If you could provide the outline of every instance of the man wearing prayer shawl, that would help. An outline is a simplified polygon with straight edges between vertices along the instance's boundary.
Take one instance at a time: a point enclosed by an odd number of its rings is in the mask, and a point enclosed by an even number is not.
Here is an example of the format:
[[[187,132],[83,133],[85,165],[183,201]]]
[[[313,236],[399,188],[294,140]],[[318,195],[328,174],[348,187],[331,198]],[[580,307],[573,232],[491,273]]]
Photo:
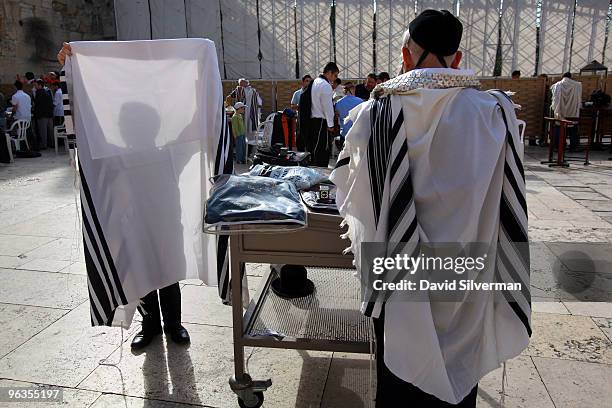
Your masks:
[[[244,78],[238,80],[238,85],[229,96],[234,99],[233,103],[241,102],[245,105],[245,110],[244,119],[245,123],[247,140],[251,140],[255,139],[260,122],[261,108],[263,102],[257,90],[251,86],[248,80]]]
[[[555,83],[551,87],[551,92],[552,96],[551,105],[555,118],[562,119],[576,119],[579,117],[582,98],[582,83],[577,81],[573,80],[570,72],[566,72],[560,81]],[[579,144],[578,130],[576,126],[569,126],[568,130],[570,141],[570,151],[575,151]],[[560,130],[559,126],[555,124],[554,133],[554,140],[555,146],[558,141]]]
[[[347,227],[355,262],[363,286],[369,270],[361,265],[361,243],[380,242],[390,249],[392,243],[402,242],[406,248],[415,248],[418,243],[488,243],[492,256],[480,274],[496,281],[517,281],[522,283],[523,291],[469,291],[461,301],[448,302],[432,301],[433,292],[425,291],[425,301],[397,301],[404,293],[377,291],[363,298],[362,313],[373,317],[377,346],[377,407],[397,407],[400,400],[405,407],[475,407],[478,381],[527,347],[530,335],[529,252],[527,247],[527,215],[522,155],[517,123],[511,100],[500,91],[479,91],[479,82],[472,71],[459,69],[461,53],[458,49],[462,33],[462,23],[448,11],[426,10],[412,21],[404,37],[402,50],[404,74],[379,85],[374,89],[374,98],[361,105],[331,177],[337,188],[337,205]],[[398,273],[388,271],[379,276],[383,282],[397,282]]]

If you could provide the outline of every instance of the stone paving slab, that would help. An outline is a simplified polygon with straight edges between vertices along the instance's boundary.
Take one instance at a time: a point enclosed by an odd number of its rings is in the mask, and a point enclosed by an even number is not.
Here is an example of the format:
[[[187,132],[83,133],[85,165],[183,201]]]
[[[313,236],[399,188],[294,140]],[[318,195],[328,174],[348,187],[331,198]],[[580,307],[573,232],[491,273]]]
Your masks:
[[[543,357],[612,364],[612,344],[590,317],[584,316],[561,315],[546,313],[532,313],[532,326],[533,332],[529,347],[524,351],[524,355]]]
[[[561,359],[533,357],[535,365],[554,403],[555,408],[600,407],[608,407],[612,398],[612,365],[601,364]]]
[[[76,213],[74,209],[74,205],[67,205],[68,209],[64,211],[68,214],[61,214],[61,208],[52,214],[48,213],[40,215],[19,223],[8,226],[3,229],[3,233],[7,234],[44,237],[63,238],[68,238],[72,239],[76,238],[80,235],[78,227],[74,221],[76,216],[64,217],[64,215],[69,216]]]
[[[34,402],[15,403],[17,402],[4,403],[0,402],[0,408],[23,408],[50,407],[89,408],[101,395],[102,393],[70,388],[60,387],[63,394],[63,402],[40,402],[32,403]],[[0,379],[0,387],[18,387],[49,388],[49,385],[36,384],[28,382]],[[117,404],[115,407],[119,407]],[[58,388],[54,386],[53,388]]]
[[[50,242],[24,254],[28,259],[45,259],[67,261],[84,261],[84,253],[83,244],[81,239],[59,238]]]
[[[232,327],[232,318],[231,307],[222,304],[219,300],[218,287],[213,287],[186,285],[181,289],[182,301],[182,322],[202,324],[208,324],[218,326]]]
[[[84,262],[74,262],[65,268],[59,271],[61,273],[65,273],[83,275],[87,276],[87,272],[86,267]]]
[[[68,267],[72,263],[69,261],[49,259],[33,259],[21,265],[16,268],[17,269],[28,270],[32,271],[53,272],[58,272]]]
[[[198,405],[188,405],[181,403],[175,403],[164,401],[131,397],[115,394],[101,394],[89,408],[115,408],[119,407],[124,408],[180,408],[192,406],[200,406]]]
[[[33,250],[54,240],[55,239],[50,237],[30,236],[18,236],[5,234],[6,231],[3,228],[3,232],[0,236],[0,255],[16,257],[25,253]]]
[[[504,402],[504,408],[556,408],[548,393],[545,385],[540,377],[534,364],[531,358],[526,356],[520,356],[511,360],[506,363],[506,378]],[[501,407],[502,389],[502,374],[503,368],[501,367],[485,376],[480,382],[479,385],[477,406],[480,408],[488,407],[495,408]]]
[[[373,402],[375,398],[376,386],[375,362],[372,360],[372,371],[370,371],[370,355],[347,353],[334,353],[329,372],[325,389],[321,403],[321,408],[332,408],[345,406],[353,408],[368,408],[371,400]]]
[[[0,360],[0,378],[7,378],[38,383],[51,384],[68,387],[75,387],[95,369],[99,366],[99,362],[107,357],[118,348],[121,338],[121,330],[117,328],[101,327],[90,327],[90,318],[89,303],[85,302],[56,321]],[[133,325],[127,334],[126,338],[137,330],[137,325]]]
[[[608,302],[571,302],[565,301],[564,304],[573,315],[578,315],[596,317],[601,317],[612,318],[612,303]]]
[[[34,336],[68,312],[67,310],[47,308],[31,306],[4,304],[0,303],[0,329],[3,334],[0,338],[0,359]]]
[[[29,262],[29,260],[30,259],[16,256],[10,256],[0,255],[0,268],[7,268],[12,269],[17,267],[27,262]]]
[[[593,320],[598,327],[604,332],[610,341],[612,341],[612,318],[593,318]]]
[[[0,303],[6,303],[66,309],[72,309],[88,299],[86,276],[24,270],[0,269],[0,279],[3,283],[0,287]]]
[[[175,345],[160,336],[142,354],[131,354],[128,342],[124,343],[123,358],[119,361],[119,351],[115,351],[108,359],[119,363],[117,367],[99,366],[80,384],[79,388],[139,397],[225,408],[236,404],[236,398],[229,388],[228,380],[233,373],[231,329],[204,325],[184,324],[190,333],[192,341],[189,347]],[[249,371],[255,379],[272,378],[274,385],[264,394],[269,407],[300,407],[319,406],[331,358],[331,353],[274,349],[256,349],[249,362]],[[252,349],[246,349],[247,357]]]

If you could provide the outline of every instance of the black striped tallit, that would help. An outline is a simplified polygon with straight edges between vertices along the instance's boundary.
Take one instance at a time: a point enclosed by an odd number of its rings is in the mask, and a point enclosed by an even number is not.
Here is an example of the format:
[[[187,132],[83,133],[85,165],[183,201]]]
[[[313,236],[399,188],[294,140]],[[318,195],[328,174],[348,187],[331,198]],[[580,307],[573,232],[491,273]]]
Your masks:
[[[227,117],[223,108],[222,110],[221,129],[216,154],[214,170],[214,175],[225,174],[232,174],[234,170],[233,167],[233,144],[229,129]],[[219,295],[224,304],[230,304],[230,286],[229,251],[229,235],[219,235],[217,242],[217,276]]]
[[[255,133],[258,129],[259,123],[259,117],[258,113],[259,109],[259,105],[258,101],[259,97],[258,92],[252,88],[251,97],[250,95],[250,100],[246,102],[249,113],[249,126],[250,126],[248,130]]]
[[[66,130],[67,138],[67,148],[73,152],[76,147],[76,138],[75,134],[71,107],[65,70],[60,71],[60,88],[62,92],[62,98],[64,114],[64,125]]]
[[[403,131],[404,120],[401,105],[392,107],[392,98],[387,96],[374,101],[370,113],[371,133],[367,150],[368,167],[374,216],[377,230],[382,221],[387,221],[387,246],[391,243],[397,246],[387,248],[387,256],[400,252],[415,255],[419,242],[419,228],[408,161],[408,147]],[[495,278],[497,282],[512,283],[521,283],[522,290],[518,292],[502,291],[503,297],[523,324],[527,333],[531,335],[530,319],[531,305],[529,286],[529,267],[530,263],[528,246],[526,194],[524,171],[503,108],[498,104],[505,125],[506,136],[503,185],[500,200],[500,223],[497,253],[495,264]],[[362,304],[361,311],[368,316],[378,318],[386,301],[391,293],[384,291],[370,291]],[[399,282],[406,273],[391,270],[380,276],[384,283]],[[389,188],[389,209],[386,220],[381,220],[381,212],[385,188]],[[345,164],[338,162],[337,167],[348,164],[347,160]]]
[[[523,166],[519,156],[512,136],[509,130],[506,114],[502,106],[498,104],[506,129],[506,145],[503,182],[500,204],[500,223],[496,264],[496,280],[500,282],[514,282],[521,283],[522,290],[518,292],[502,291],[503,295],[514,312],[524,325],[528,335],[532,333],[530,323],[531,308],[530,283],[530,255],[528,241],[528,214],[526,202],[526,186]]]
[[[96,326],[103,325],[112,326],[115,312],[117,306],[129,304],[128,302],[105,236],[101,226],[84,172],[79,163],[80,190],[84,254],[88,281],[88,288],[90,303],[90,311],[91,325]],[[60,87],[62,91],[62,95],[64,110],[64,123],[68,139],[68,148],[73,152],[76,148],[76,138],[66,75],[63,69],[60,75]]]
[[[89,292],[91,319],[92,325],[112,325],[115,310],[118,306],[128,304],[127,300],[105,237],[98,218],[86,178],[82,170],[80,176],[80,186],[84,250]]]
[[[404,118],[401,106],[397,106],[393,110],[391,97],[383,97],[374,101],[370,113],[371,134],[369,139],[367,151],[368,169],[372,199],[372,205],[377,230],[381,221],[387,221],[387,257],[400,250],[412,253],[417,248],[419,240],[412,184],[409,171],[407,142],[404,133]],[[390,294],[382,291],[371,291],[367,300],[362,304],[361,311],[368,316],[378,317],[382,311],[382,307]],[[384,196],[384,191],[389,187],[389,210],[386,220],[381,220],[381,212]],[[403,278],[404,274],[397,271],[390,270],[383,277],[384,282],[397,282]]]

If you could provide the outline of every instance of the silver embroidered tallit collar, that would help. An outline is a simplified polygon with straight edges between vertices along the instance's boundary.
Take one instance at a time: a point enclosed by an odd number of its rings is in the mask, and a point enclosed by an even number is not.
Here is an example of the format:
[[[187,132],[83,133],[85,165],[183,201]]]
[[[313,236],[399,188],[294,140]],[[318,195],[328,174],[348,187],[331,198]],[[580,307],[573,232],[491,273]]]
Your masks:
[[[378,85],[373,90],[371,95],[375,98],[390,95],[399,95],[406,94],[413,90],[420,88],[437,89],[444,89],[457,87],[472,88],[480,89],[480,83],[473,70],[465,70],[446,68],[426,68],[422,69],[415,69]]]

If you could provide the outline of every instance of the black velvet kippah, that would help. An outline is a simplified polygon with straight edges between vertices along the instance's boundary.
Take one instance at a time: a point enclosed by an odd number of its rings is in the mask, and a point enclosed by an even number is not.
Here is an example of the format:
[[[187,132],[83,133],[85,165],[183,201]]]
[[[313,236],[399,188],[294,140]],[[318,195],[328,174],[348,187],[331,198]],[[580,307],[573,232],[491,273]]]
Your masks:
[[[458,50],[462,35],[463,25],[453,14],[446,10],[437,10],[427,9],[410,22],[409,27],[410,38],[425,50],[437,55],[444,56],[448,56],[453,54]]]

